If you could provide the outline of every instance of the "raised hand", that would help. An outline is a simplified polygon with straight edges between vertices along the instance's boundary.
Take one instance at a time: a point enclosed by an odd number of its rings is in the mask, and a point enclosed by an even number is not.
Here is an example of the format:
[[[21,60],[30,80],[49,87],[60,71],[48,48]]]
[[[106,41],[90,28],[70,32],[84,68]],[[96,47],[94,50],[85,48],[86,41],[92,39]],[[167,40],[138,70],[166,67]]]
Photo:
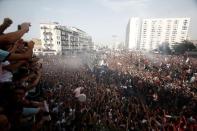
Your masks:
[[[25,30],[23,31],[27,32],[29,31],[29,27],[32,25],[28,22],[25,22],[20,25],[21,30]]]

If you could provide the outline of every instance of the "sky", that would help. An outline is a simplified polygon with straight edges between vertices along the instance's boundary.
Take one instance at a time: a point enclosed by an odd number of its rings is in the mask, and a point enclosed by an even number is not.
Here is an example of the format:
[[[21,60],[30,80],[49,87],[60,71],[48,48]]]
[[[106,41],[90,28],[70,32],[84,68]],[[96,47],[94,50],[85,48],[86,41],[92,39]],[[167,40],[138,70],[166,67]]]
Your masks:
[[[109,42],[113,40],[113,36],[116,36],[119,41],[125,41],[125,34],[126,26],[128,22],[129,18],[133,17],[148,18],[155,18],[178,17],[191,17],[191,22],[189,32],[190,39],[197,40],[197,0],[0,0],[0,24],[6,16],[7,17],[11,18],[14,22],[12,26],[6,31],[8,32],[17,30],[17,25],[23,22],[31,22],[31,26],[30,30],[24,37],[27,39],[36,38],[40,37],[39,27],[39,23],[48,22],[58,22],[63,25],[73,26],[83,30],[93,37],[93,41],[96,43],[105,43]]]

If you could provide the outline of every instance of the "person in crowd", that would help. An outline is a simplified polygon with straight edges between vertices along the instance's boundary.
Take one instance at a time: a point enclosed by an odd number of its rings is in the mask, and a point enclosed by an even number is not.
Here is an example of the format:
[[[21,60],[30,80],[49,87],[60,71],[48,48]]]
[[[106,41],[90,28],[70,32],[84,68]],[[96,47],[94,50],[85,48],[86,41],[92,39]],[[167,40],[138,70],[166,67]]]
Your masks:
[[[29,130],[36,131],[41,129],[46,121],[49,121],[50,116],[48,108],[46,102],[44,105],[44,99],[40,100],[36,100],[30,99],[29,94],[31,91],[36,89],[40,79],[41,79],[42,65],[36,59],[33,55],[34,41],[24,41],[22,38],[23,35],[29,31],[30,23],[26,22],[19,25],[20,28],[17,31],[9,33],[3,33],[13,22],[10,18],[5,18],[3,22],[0,26],[0,99],[1,97],[0,104],[0,130],[4,131],[13,130],[13,131],[20,130]]]
[[[107,130],[112,131],[131,130],[179,130],[191,130],[196,128],[196,92],[195,88],[196,82],[195,80],[191,82],[183,83],[181,81],[186,81],[190,79],[194,76],[196,70],[194,67],[196,59],[188,65],[184,62],[185,58],[180,56],[177,62],[177,56],[159,56],[147,57],[147,55],[140,52],[113,52],[119,55],[107,54],[108,55],[106,60],[107,66],[103,66],[93,65],[95,70],[89,71],[89,66],[80,65],[77,69],[73,69],[68,66],[73,62],[67,60],[63,57],[49,56],[44,58],[43,69],[44,76],[43,81],[45,82],[44,87],[48,100],[49,106],[52,111],[52,119],[53,123],[57,123],[52,127],[55,130]],[[73,91],[77,94],[77,90],[83,88],[82,93],[86,95],[87,97],[85,102],[81,102],[73,96]],[[177,71],[187,71],[186,65],[193,71],[189,78],[183,77],[179,77],[183,74],[174,71],[175,67]],[[190,118],[193,120],[193,123],[189,122]],[[182,65],[177,67],[176,64]],[[180,83],[176,83],[179,79]]]
[[[171,55],[149,54],[139,51],[105,51],[104,55],[98,52],[89,53],[89,55],[98,55],[93,60],[89,60],[87,57],[83,58],[82,56],[69,58],[69,56],[40,56],[43,62],[40,62],[38,57],[32,57],[33,52],[34,42],[22,40],[22,36],[27,33],[30,27],[30,23],[26,22],[22,23],[18,31],[5,34],[4,31],[13,23],[11,19],[5,18],[3,23],[0,27],[0,130],[4,131],[11,130],[30,130],[35,131],[39,130],[60,131],[124,131],[122,130],[130,131],[161,130],[165,131],[188,130],[197,130],[197,68],[197,60],[193,58],[182,55]]]

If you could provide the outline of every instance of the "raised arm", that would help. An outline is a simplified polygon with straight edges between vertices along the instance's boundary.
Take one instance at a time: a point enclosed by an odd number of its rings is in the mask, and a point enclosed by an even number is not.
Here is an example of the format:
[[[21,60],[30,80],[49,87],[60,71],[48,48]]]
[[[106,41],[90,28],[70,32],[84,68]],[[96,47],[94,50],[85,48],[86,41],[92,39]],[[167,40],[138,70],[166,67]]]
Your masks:
[[[0,26],[0,35],[2,35],[5,30],[13,23],[11,19],[7,18],[4,18],[4,20],[2,24]]]
[[[11,61],[14,60],[26,60],[32,57],[33,52],[34,42],[32,42],[32,41],[28,43],[28,49],[25,53],[21,54],[13,53],[10,54],[7,59]]]
[[[0,36],[0,44],[12,44],[16,42],[18,40],[26,33],[29,31],[30,23],[24,23],[22,24],[21,25],[21,29],[17,31],[1,35]]]

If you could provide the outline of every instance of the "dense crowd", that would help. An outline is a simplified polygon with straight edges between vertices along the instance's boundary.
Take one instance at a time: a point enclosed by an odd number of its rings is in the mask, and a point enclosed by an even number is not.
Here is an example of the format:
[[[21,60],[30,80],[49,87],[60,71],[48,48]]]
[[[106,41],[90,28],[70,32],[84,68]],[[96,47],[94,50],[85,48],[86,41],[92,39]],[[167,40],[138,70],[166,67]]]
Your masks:
[[[158,120],[160,119],[159,123],[165,128],[165,124],[169,126],[169,125],[175,130],[196,130],[196,125],[193,123],[196,123],[197,98],[196,93],[197,95],[197,68],[196,70],[197,61],[196,59],[187,57],[187,55],[181,56],[171,56],[156,54],[150,54],[139,52],[125,53],[116,53],[107,56],[107,62],[110,69],[119,71],[137,78],[138,82],[133,85],[137,86],[140,93],[143,96],[142,99],[148,110],[147,113],[151,122],[155,119],[158,127]],[[165,114],[160,115],[159,110]],[[163,119],[163,121],[160,120]]]
[[[30,23],[26,22],[22,23],[23,24],[18,25],[18,30],[14,32],[4,33],[7,28],[10,27],[13,22],[10,18],[5,18],[3,22],[0,26],[0,131],[4,131],[13,130],[13,131],[38,130],[42,128],[45,121],[50,120],[49,112],[47,108],[48,106],[45,100],[37,97],[32,97],[35,91],[41,77],[42,65],[40,61],[37,57],[33,56],[33,52],[34,42],[32,41],[26,41],[22,39],[23,35],[28,32],[30,27]]]
[[[81,55],[71,56],[41,56],[38,58],[32,55],[34,44],[32,41],[25,41],[21,38],[30,29],[30,23],[22,23],[19,27],[17,31],[9,33],[3,34],[4,30],[8,28],[12,23],[12,19],[6,18],[0,27],[0,131],[6,131],[10,130],[17,131],[19,130],[66,131],[137,131],[151,130],[174,131],[197,131],[197,60],[186,55],[181,56],[153,54],[137,51],[105,51],[105,53],[94,52],[88,54],[96,57],[85,57]]]
[[[88,65],[80,64],[75,59],[69,60],[65,58],[55,57],[50,57],[44,58],[43,80],[43,89],[50,106],[52,121],[51,130],[88,130],[97,131],[107,130],[111,131],[134,130],[161,130],[165,131],[188,130],[197,130],[197,121],[197,99],[196,95],[197,91],[196,87],[197,83],[196,78],[196,60],[194,59],[182,56],[176,56],[152,55],[140,52],[108,52],[103,57],[102,65],[94,65],[94,69],[90,69]],[[86,95],[86,101],[82,101],[76,96],[75,91],[79,89],[80,93]],[[78,64],[77,68],[72,67],[72,63],[74,65]]]

